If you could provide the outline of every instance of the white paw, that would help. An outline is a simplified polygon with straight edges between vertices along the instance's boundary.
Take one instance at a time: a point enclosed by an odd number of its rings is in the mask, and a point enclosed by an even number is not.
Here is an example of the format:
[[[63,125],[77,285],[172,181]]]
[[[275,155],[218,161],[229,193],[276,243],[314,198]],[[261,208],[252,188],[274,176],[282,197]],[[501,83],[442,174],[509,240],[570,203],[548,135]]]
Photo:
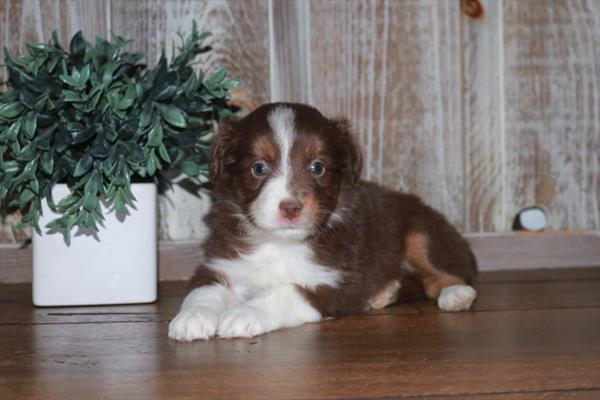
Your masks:
[[[195,307],[181,310],[173,320],[169,323],[169,337],[179,341],[191,341],[197,339],[207,339],[215,335],[217,329],[218,319],[218,315],[210,309],[205,307]]]
[[[247,305],[243,305],[229,310],[221,314],[219,322],[218,335],[225,338],[240,337],[250,337],[259,335],[268,331],[263,313],[257,308]]]
[[[477,293],[474,288],[468,285],[452,285],[443,288],[438,298],[438,307],[444,311],[463,311],[468,310],[475,299],[477,295]]]

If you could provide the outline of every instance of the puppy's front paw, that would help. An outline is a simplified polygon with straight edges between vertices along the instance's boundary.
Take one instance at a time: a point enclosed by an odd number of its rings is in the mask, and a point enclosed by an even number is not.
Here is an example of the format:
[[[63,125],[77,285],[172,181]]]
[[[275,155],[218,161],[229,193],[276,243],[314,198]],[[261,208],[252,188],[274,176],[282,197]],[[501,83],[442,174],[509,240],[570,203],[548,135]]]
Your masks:
[[[259,335],[267,332],[267,325],[262,311],[257,308],[247,305],[243,305],[227,311],[220,316],[218,331],[218,335],[225,338],[242,337],[250,337]]]
[[[452,285],[443,288],[438,298],[438,305],[441,310],[446,311],[463,311],[468,310],[475,299],[477,295],[477,293],[474,288],[468,285]]]
[[[210,309],[205,307],[195,307],[181,310],[169,325],[169,337],[179,341],[191,341],[197,339],[207,339],[215,335],[217,329],[218,319],[218,315]]]

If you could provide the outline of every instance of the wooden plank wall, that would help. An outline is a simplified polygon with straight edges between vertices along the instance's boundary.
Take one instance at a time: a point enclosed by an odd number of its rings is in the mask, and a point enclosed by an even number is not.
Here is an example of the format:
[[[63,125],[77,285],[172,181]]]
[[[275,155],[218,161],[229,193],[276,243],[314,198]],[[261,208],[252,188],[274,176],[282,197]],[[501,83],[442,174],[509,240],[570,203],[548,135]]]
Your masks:
[[[330,1],[278,0],[200,1],[146,0],[59,1],[5,0],[0,2],[0,44],[18,50],[25,42],[45,40],[55,28],[64,42],[80,28],[88,38],[113,32],[137,40],[131,47],[148,53],[148,62],[155,62],[163,48],[169,55],[178,30],[188,30],[193,19],[215,35],[209,40],[214,50],[205,60],[209,69],[224,63],[244,84],[235,97],[248,109],[271,99],[310,102],[329,115],[346,115],[353,123],[366,157],[364,177],[397,189],[416,192],[466,232],[496,232],[509,230],[515,213],[522,207],[536,203],[548,209],[552,229],[600,230],[600,2],[593,0],[506,0]],[[198,216],[209,202],[180,187],[160,198],[162,240],[200,239],[205,232]],[[0,242],[22,241],[23,235],[14,232],[15,216],[8,216],[0,227]],[[479,2],[483,8],[482,16],[472,12]]]

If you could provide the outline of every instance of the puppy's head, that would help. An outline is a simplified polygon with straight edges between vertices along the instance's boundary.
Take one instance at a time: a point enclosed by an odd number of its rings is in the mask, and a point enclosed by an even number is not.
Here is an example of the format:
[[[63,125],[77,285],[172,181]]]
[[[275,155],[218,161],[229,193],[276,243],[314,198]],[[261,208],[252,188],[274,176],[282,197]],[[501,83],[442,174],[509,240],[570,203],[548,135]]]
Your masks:
[[[336,208],[338,195],[341,189],[353,185],[359,180],[362,164],[359,150],[345,120],[329,120],[314,108],[299,104],[275,103],[263,105],[242,119],[225,123],[218,136],[211,155],[210,172],[218,198],[235,202],[240,208],[245,218],[254,228],[277,237],[303,239],[315,232],[330,219]]]

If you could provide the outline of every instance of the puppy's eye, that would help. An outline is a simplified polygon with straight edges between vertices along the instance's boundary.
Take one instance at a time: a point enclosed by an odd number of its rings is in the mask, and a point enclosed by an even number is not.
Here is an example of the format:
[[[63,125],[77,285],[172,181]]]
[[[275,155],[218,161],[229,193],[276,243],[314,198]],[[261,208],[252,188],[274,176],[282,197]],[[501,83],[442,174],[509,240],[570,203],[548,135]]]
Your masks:
[[[261,177],[266,176],[269,170],[267,165],[263,162],[256,162],[252,167],[252,174],[256,177]]]
[[[313,175],[317,176],[321,176],[324,174],[325,170],[325,166],[323,162],[320,161],[316,161],[312,163],[310,167],[310,171]]]

